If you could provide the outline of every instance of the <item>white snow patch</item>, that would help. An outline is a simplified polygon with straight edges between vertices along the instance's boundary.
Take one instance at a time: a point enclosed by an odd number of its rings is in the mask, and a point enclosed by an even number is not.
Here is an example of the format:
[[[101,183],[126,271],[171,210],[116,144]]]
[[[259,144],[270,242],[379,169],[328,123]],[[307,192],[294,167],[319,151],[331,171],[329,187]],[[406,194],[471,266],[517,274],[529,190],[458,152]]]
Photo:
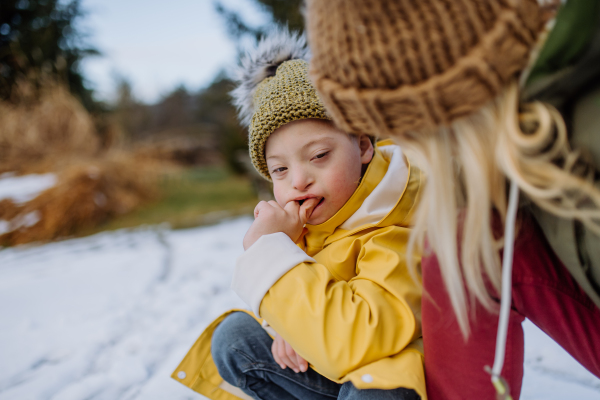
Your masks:
[[[521,398],[531,400],[563,399],[596,400],[600,399],[600,379],[596,378],[548,336],[527,319],[523,325],[525,333],[525,349],[526,347],[524,381]]]
[[[56,175],[51,173],[43,174],[32,174],[20,176],[15,176],[11,173],[5,173],[0,176],[0,200],[5,199],[10,199],[16,203],[19,204],[27,202],[35,198],[42,192],[56,185],[57,179]]]
[[[0,235],[25,227],[30,227],[38,223],[41,219],[41,215],[39,211],[35,210],[21,216],[16,217],[10,221],[0,220]]]
[[[0,220],[0,235],[2,235],[4,234],[12,231],[11,226],[11,225],[8,221],[4,220]]]
[[[78,400],[188,400],[204,398],[170,378],[171,374],[206,325],[226,309],[245,306],[229,288],[236,258],[242,253],[242,239],[253,219],[246,217],[208,227],[177,231],[159,228],[99,233],[94,236],[36,246],[13,247],[0,251],[0,400],[27,399]],[[571,363],[567,354],[530,323],[526,323],[526,369],[522,400],[577,398],[583,400],[600,398],[600,382],[576,363]]]

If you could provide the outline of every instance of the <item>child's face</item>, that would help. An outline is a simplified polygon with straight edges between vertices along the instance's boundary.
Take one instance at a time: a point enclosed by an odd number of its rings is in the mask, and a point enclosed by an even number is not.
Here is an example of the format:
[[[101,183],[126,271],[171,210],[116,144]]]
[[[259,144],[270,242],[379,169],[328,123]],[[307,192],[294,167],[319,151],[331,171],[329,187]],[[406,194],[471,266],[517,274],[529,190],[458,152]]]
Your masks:
[[[316,119],[294,121],[279,128],[272,133],[267,141],[265,149],[266,160],[273,183],[276,201],[283,207],[290,201],[302,201],[314,197],[320,200],[306,223],[314,225],[323,223],[335,214],[353,194],[359,184],[363,165],[368,164],[373,156],[373,147],[367,135],[351,136],[337,129],[330,122]]]

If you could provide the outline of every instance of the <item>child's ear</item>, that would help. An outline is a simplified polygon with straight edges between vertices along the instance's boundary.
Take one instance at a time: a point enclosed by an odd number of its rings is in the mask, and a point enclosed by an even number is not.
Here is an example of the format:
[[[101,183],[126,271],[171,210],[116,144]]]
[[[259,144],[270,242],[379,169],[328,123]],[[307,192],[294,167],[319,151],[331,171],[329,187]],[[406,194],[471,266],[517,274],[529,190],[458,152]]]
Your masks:
[[[361,154],[361,164],[368,164],[372,159],[374,152],[374,148],[369,136],[365,134],[361,134],[358,138],[358,142]]]

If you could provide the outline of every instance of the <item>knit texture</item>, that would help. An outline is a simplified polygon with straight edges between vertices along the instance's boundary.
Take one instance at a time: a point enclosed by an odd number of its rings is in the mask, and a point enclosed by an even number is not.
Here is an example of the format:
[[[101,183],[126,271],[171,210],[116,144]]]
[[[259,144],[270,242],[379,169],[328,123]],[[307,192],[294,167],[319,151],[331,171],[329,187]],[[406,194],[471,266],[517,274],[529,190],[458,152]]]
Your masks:
[[[265,157],[265,149],[266,141],[273,131],[285,124],[293,121],[313,118],[331,120],[328,115],[313,86],[308,77],[308,63],[304,60],[297,60],[285,61],[278,67],[274,76],[265,78],[257,87],[254,96],[254,113],[249,128],[249,149],[253,165],[266,180],[271,180]]]
[[[340,128],[351,133],[365,133],[381,136],[397,136],[412,132],[422,133],[432,131],[441,125],[447,125],[456,119],[473,113],[498,94],[503,86],[525,68],[542,23],[537,0],[307,0],[308,34],[313,56],[311,60],[311,76],[331,117]]]

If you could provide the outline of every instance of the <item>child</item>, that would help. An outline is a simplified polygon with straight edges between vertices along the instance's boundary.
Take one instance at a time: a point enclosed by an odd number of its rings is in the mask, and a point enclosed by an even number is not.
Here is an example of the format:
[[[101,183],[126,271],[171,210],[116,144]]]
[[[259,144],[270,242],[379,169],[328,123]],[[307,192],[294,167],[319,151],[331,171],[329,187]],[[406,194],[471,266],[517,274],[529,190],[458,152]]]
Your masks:
[[[255,220],[244,239],[245,252],[238,260],[231,288],[252,308],[253,314],[242,310],[233,310],[220,317],[207,328],[173,374],[174,379],[212,399],[256,398],[261,399],[425,399],[420,330],[420,286],[408,271],[405,257],[410,218],[420,186],[420,172],[408,163],[398,146],[382,142],[375,148],[367,135],[349,135],[334,127],[308,78],[307,50],[303,38],[279,33],[258,45],[257,53],[242,64],[246,75],[234,93],[243,121],[250,124],[250,153],[254,166],[267,179],[272,181],[276,201],[260,202],[255,209]]]

